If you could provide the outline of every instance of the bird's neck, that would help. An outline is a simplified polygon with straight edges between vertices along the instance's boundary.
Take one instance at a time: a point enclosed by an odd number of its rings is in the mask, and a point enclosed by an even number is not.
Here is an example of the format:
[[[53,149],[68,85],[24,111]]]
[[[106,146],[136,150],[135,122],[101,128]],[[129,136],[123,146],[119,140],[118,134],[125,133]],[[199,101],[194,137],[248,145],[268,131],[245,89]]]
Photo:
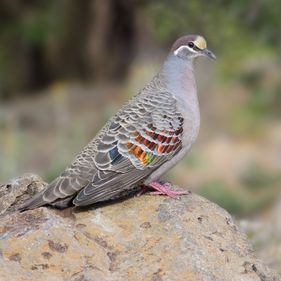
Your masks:
[[[193,60],[188,61],[177,57],[178,56],[170,55],[167,59],[163,66],[162,70],[162,74],[165,78],[167,85],[168,90],[176,96],[180,100],[185,103],[193,104],[194,106],[198,105],[197,95],[197,91],[193,68]]]
[[[162,71],[161,71],[165,81],[167,90],[175,96],[177,100],[178,109],[181,111],[183,118],[190,121],[184,122],[183,129],[186,133],[184,136],[186,143],[186,147],[189,147],[191,143],[195,140],[198,134],[200,126],[200,113],[198,100],[197,93],[197,89],[193,69],[193,60],[189,61],[184,60],[172,55],[170,55],[164,64]]]

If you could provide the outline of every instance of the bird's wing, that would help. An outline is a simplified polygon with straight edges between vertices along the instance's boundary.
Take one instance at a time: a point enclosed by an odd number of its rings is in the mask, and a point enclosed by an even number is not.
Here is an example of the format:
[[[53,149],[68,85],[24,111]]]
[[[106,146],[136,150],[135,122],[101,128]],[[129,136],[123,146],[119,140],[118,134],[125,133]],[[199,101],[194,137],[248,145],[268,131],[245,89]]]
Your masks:
[[[61,199],[77,195],[73,202],[76,205],[88,205],[93,203],[110,199],[142,182],[146,177],[180,151],[182,143],[182,128],[184,120],[178,109],[176,100],[170,92],[152,90],[147,94],[142,93],[136,96],[121,109],[106,125],[92,142],[90,142],[74,161],[59,177],[49,184],[45,190],[23,205],[22,209],[34,208]]]
[[[73,202],[77,205],[86,205],[105,200],[111,199],[125,190],[131,188],[136,184],[141,182],[151,173],[179,152],[182,144],[183,122],[183,118],[177,107],[177,102],[173,95],[168,92],[158,92],[148,95],[139,95],[119,112],[111,122],[106,133],[102,137],[97,145],[97,152],[93,160],[97,170],[91,182],[86,185],[78,194]]]

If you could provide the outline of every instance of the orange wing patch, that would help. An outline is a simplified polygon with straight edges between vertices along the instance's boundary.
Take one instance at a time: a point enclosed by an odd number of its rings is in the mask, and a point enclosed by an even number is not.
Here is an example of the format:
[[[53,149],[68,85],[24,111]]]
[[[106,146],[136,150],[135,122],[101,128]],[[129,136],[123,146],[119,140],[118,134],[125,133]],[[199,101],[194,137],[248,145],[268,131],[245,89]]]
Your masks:
[[[173,131],[161,130],[159,134],[155,133],[156,128],[150,124],[149,129],[154,131],[145,131],[145,134],[152,138],[155,142],[147,139],[143,136],[137,131],[134,132],[135,137],[135,141],[146,146],[150,151],[144,151],[141,147],[137,145],[130,142],[126,143],[130,154],[133,154],[140,161],[143,166],[149,165],[157,155],[151,152],[152,151],[157,152],[158,156],[162,154],[168,154],[178,149],[179,146],[181,146],[181,141],[178,136],[183,132],[182,128],[178,129],[177,131]],[[172,137],[167,137],[168,134]],[[165,135],[160,134],[164,133]]]

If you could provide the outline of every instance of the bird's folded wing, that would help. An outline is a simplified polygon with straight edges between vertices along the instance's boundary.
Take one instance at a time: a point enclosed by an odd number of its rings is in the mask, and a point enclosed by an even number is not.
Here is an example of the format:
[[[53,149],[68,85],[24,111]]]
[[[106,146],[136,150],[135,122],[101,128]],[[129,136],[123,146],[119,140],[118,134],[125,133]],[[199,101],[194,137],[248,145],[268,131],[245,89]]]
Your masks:
[[[97,145],[97,151],[93,160],[97,171],[93,178],[78,194],[73,202],[77,205],[85,205],[113,198],[124,190],[132,188],[136,184],[141,182],[152,172],[157,169],[164,163],[172,158],[181,149],[182,141],[183,124],[184,120],[178,110],[175,98],[169,92],[159,92],[158,94],[143,96],[139,95],[130,103],[125,106],[115,117],[111,122],[106,132],[102,137]]]
[[[24,205],[23,209],[38,207],[67,197],[71,198],[77,194],[73,203],[80,206],[115,198],[115,197],[145,180],[145,178],[180,151],[182,143],[183,119],[178,109],[176,100],[173,95],[165,91],[161,92],[156,90],[146,94],[140,94],[127,103],[106,125],[92,142],[90,142],[69,167],[56,179],[47,186],[46,190],[39,194]]]

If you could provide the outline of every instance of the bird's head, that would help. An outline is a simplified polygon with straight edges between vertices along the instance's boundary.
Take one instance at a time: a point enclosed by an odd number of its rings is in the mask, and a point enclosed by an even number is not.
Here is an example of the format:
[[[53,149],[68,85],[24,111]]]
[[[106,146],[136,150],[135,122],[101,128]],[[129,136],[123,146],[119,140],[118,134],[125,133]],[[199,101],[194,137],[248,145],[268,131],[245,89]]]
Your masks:
[[[207,45],[206,41],[202,36],[198,35],[185,35],[187,36],[183,36],[176,40],[171,49],[171,54],[185,60],[192,60],[197,57],[201,56],[205,56],[210,58],[212,59],[216,59],[216,57],[213,52],[207,49]]]

